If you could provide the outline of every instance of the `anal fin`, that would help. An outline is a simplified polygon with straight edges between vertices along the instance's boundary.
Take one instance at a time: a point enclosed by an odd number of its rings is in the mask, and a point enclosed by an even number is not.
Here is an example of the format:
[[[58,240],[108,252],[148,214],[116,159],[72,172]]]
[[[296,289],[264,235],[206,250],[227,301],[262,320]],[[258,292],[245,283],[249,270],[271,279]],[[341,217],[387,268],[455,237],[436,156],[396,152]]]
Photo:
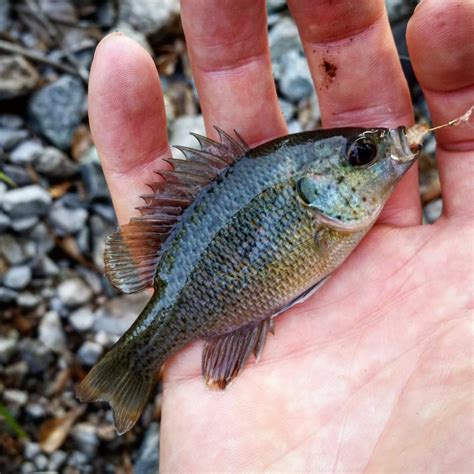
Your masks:
[[[274,332],[273,321],[270,317],[255,325],[246,326],[230,333],[206,341],[202,356],[202,373],[207,383],[210,387],[222,390],[240,373],[249,357],[253,352],[257,360],[258,360],[263,350],[268,332]]]

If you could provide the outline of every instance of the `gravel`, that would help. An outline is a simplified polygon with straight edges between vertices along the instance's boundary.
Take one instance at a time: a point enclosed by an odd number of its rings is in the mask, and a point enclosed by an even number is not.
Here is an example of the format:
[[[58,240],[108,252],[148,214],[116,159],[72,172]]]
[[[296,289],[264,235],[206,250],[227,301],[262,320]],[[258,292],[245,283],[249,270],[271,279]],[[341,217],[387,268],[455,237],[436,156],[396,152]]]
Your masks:
[[[76,307],[86,303],[92,298],[92,291],[90,287],[86,284],[79,278],[72,278],[62,282],[59,286],[57,292],[59,298],[63,304],[67,307]]]
[[[94,314],[88,307],[83,307],[71,313],[69,317],[69,321],[72,326],[76,331],[83,332],[89,331],[93,327],[94,321]]]
[[[39,326],[39,340],[48,348],[59,353],[65,350],[66,346],[66,337],[62,325],[61,320],[58,313],[54,311],[48,311],[43,317]]]
[[[2,206],[4,211],[12,217],[16,218],[33,216],[36,215],[44,215],[48,210],[52,203],[52,199],[50,195],[45,189],[38,185],[32,185],[10,190],[5,193],[2,199]]]
[[[88,213],[86,209],[80,208],[67,208],[61,202],[56,202],[51,209],[49,216],[49,220],[58,235],[62,236],[76,233],[83,228],[88,217]]]
[[[77,353],[79,358],[81,362],[87,366],[91,366],[95,364],[103,353],[103,347],[99,343],[90,341],[86,341],[79,349]]]
[[[34,140],[25,140],[13,150],[10,154],[10,161],[16,164],[26,164],[34,162],[38,157],[40,157],[44,150],[43,146],[38,142]]]
[[[36,70],[27,60],[20,56],[15,55],[13,56],[0,56],[0,100],[11,99],[19,97],[27,94],[34,90],[39,81],[39,76]]]
[[[3,285],[8,288],[19,290],[23,289],[28,286],[31,280],[32,276],[32,269],[28,266],[24,265],[22,266],[13,267],[8,270],[3,277]]]

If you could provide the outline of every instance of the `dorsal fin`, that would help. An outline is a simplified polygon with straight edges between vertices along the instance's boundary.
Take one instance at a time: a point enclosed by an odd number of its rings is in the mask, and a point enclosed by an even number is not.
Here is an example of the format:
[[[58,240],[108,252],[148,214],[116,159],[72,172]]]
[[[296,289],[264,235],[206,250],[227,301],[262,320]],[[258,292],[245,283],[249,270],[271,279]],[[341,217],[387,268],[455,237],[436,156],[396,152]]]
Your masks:
[[[197,134],[192,134],[199,142],[201,150],[176,146],[185,155],[185,159],[166,159],[172,169],[155,172],[164,179],[148,184],[153,193],[141,196],[146,205],[138,207],[141,216],[132,218],[130,222],[108,237],[105,247],[105,272],[112,284],[126,293],[137,292],[153,286],[153,280],[160,254],[159,250],[162,244],[168,237],[184,211],[192,202],[201,189],[212,181],[227,168],[247,153],[249,147],[238,133],[234,131],[237,138],[232,137],[222,130],[216,127],[221,142],[218,142]]]

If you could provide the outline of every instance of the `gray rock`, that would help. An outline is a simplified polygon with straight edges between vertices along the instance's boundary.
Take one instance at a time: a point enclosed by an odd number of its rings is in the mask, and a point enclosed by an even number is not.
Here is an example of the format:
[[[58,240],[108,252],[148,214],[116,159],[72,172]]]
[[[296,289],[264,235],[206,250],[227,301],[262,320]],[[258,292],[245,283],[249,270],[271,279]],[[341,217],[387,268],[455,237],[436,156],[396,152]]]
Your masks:
[[[51,205],[52,199],[48,192],[39,185],[31,185],[7,191],[3,197],[3,201],[2,205],[5,212],[14,218],[26,217],[45,214]]]
[[[21,233],[25,233],[29,231],[39,222],[39,218],[36,216],[31,216],[29,217],[25,217],[17,219],[14,220],[11,224],[11,226],[16,232]]]
[[[24,445],[24,455],[26,459],[31,460],[41,452],[41,449],[38,443],[34,442],[26,441]]]
[[[2,232],[7,229],[10,225],[11,223],[11,219],[5,214],[1,212],[0,213],[0,232]]]
[[[43,317],[39,326],[39,340],[48,348],[56,352],[62,352],[66,347],[66,339],[59,315],[56,311],[48,311]]]
[[[437,199],[432,201],[425,205],[424,209],[424,213],[425,221],[430,224],[434,223],[435,221],[439,219],[442,213],[443,206],[442,199]]]
[[[56,146],[61,149],[67,149],[71,146],[72,138],[75,129],[81,121],[86,109],[86,94],[84,86],[81,80],[73,76],[65,75],[52,84],[44,87],[33,95],[29,105],[29,111],[33,127],[42,134]]]
[[[90,287],[79,278],[72,278],[62,282],[59,286],[57,290],[59,298],[64,305],[68,307],[76,307],[84,304],[88,302],[92,297],[92,291]]]
[[[195,138],[189,133],[192,132],[202,135],[206,135],[204,121],[202,115],[197,115],[195,116],[183,116],[176,119],[172,126],[170,141],[171,145],[176,145],[187,146],[196,148],[198,146]],[[173,150],[173,154],[176,156],[183,156],[178,150]]]
[[[82,228],[83,228],[88,217],[88,211],[82,208],[67,208],[61,202],[56,202],[51,209],[49,216],[49,220],[58,235],[62,236],[76,233]]]
[[[51,471],[57,471],[59,472],[61,468],[64,464],[67,458],[67,454],[65,451],[59,450],[55,450],[50,456],[50,461],[48,465],[48,470]]]
[[[83,332],[87,331],[91,329],[94,323],[94,316],[92,311],[89,308],[85,307],[77,310],[71,313],[69,317],[69,321],[73,328],[79,332]]]
[[[19,341],[19,346],[23,361],[27,363],[28,370],[32,375],[43,373],[51,363],[53,360],[53,355],[51,352],[43,343],[36,339],[24,338]]]
[[[86,154],[81,157],[80,164],[80,169],[82,180],[86,190],[87,196],[89,200],[98,199],[108,199],[110,196],[108,189],[98,157],[96,148],[92,147]]]
[[[284,16],[269,32],[269,42],[272,60],[273,71],[275,78],[279,80],[282,76],[281,62],[284,55],[291,51],[295,51],[303,55],[303,51],[297,27],[292,19]]]
[[[109,334],[113,334],[120,336],[128,329],[149,300],[149,295],[145,292],[135,294],[123,295],[113,298],[108,301],[100,308],[96,311],[94,327],[95,331],[104,331]]]
[[[44,256],[43,258],[39,259],[34,268],[35,274],[38,274],[39,276],[46,277],[56,276],[59,272],[59,269],[55,262],[51,260],[48,256]]]
[[[39,403],[29,403],[25,408],[25,410],[28,416],[35,419],[39,419],[45,417],[47,412],[46,408],[41,404]]]
[[[280,66],[281,76],[279,86],[282,93],[288,99],[293,102],[298,102],[303,99],[310,96],[313,92],[313,84],[307,61],[298,51],[292,50],[283,55],[280,62]]]
[[[0,114],[0,128],[3,128],[13,130],[18,130],[24,127],[24,122],[21,116],[10,114]]]
[[[3,399],[6,403],[18,406],[22,406],[26,404],[28,400],[28,393],[24,391],[13,389],[7,389],[3,391]]]
[[[8,362],[16,350],[16,346],[18,338],[18,334],[16,332],[12,332],[8,337],[0,337],[0,363],[4,364]]]
[[[36,159],[34,167],[40,173],[52,178],[68,178],[77,172],[79,168],[77,164],[71,161],[65,153],[58,149],[53,147],[46,147],[38,158]]]
[[[11,56],[0,56],[0,100],[10,99],[18,97],[32,92],[37,85],[39,80],[39,76],[36,70],[27,60],[20,56],[15,55]]]
[[[16,164],[26,164],[31,163],[41,156],[44,150],[44,148],[41,144],[34,140],[26,140],[17,146],[10,154],[10,161]]]
[[[159,446],[160,438],[159,423],[151,423],[146,432],[140,447],[134,466],[134,474],[156,474],[159,470]]]
[[[78,451],[73,451],[70,455],[68,461],[68,465],[71,466],[81,469],[81,473],[83,472],[82,470],[88,462],[88,458],[87,455],[82,452]]]
[[[159,5],[156,0],[143,0],[139,1],[133,0],[119,0],[119,19],[131,25],[137,30],[144,33],[146,36],[157,32],[176,18],[179,14],[179,0],[160,0]]]
[[[54,248],[55,244],[55,239],[54,237],[44,222],[40,222],[30,231],[30,236],[34,241],[37,248],[36,253],[36,258],[41,258]]]
[[[25,238],[15,238],[9,234],[0,235],[0,255],[11,265],[19,265],[34,257],[37,253],[37,249],[35,243]]]
[[[22,266],[18,266],[12,267],[7,271],[3,277],[3,285],[8,288],[16,290],[20,290],[25,288],[30,283],[32,276],[32,272],[29,266],[24,265]]]
[[[16,300],[17,294],[17,292],[8,288],[5,288],[0,286],[0,303],[6,303],[4,304],[10,303]]]
[[[21,473],[24,474],[30,474],[35,473],[36,469],[35,464],[34,466],[33,462],[23,462],[21,465]]]
[[[288,122],[289,121],[294,117],[296,109],[294,105],[290,102],[284,99],[280,98],[279,101],[280,108],[286,121]]]
[[[95,342],[89,341],[85,341],[79,349],[77,353],[80,361],[84,364],[90,366],[94,365],[98,360],[103,352],[103,347],[99,344]]]
[[[23,166],[11,164],[7,162],[2,165],[2,169],[3,173],[9,177],[17,186],[24,186],[29,185],[33,183],[31,175],[27,169]]]
[[[0,148],[3,148],[4,151],[9,151],[16,146],[22,141],[28,137],[28,132],[25,130],[18,130],[12,129],[14,130],[4,128],[0,128]]]
[[[78,448],[83,452],[90,456],[94,455],[97,449],[99,443],[99,439],[97,433],[97,428],[94,424],[86,422],[82,422],[76,424],[71,431],[71,436]]]
[[[47,468],[49,461],[48,457],[44,454],[40,453],[42,454],[38,454],[34,459],[34,462],[37,469],[41,471],[43,471]]]
[[[19,294],[18,293],[16,300],[17,304],[21,307],[27,309],[32,309],[39,305],[41,301],[40,297],[32,293],[28,292],[23,292]]]

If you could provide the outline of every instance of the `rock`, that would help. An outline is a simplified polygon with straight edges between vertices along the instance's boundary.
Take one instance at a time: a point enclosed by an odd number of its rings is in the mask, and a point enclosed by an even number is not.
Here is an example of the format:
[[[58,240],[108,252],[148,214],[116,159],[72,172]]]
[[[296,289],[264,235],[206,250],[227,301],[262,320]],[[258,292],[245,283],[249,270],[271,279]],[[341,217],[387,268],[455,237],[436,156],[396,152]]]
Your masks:
[[[23,361],[28,365],[28,371],[32,374],[42,374],[53,360],[53,356],[51,352],[43,343],[38,340],[29,338],[24,338],[20,340],[19,345]]]
[[[282,93],[288,99],[293,102],[298,102],[304,98],[309,97],[313,92],[313,84],[307,61],[298,51],[293,50],[284,54],[280,62],[280,66],[281,76],[279,86]]]
[[[198,115],[194,116],[183,116],[176,119],[173,124],[172,127],[170,139],[170,143],[173,145],[187,146],[195,148],[199,148],[196,139],[189,133],[193,132],[202,135],[206,135],[204,121],[202,115]],[[177,156],[182,155],[179,151],[173,149],[173,153]]]
[[[48,192],[38,185],[32,185],[14,189],[7,191],[3,197],[3,201],[2,205],[5,212],[14,218],[42,215],[46,213],[51,205],[52,199]]]
[[[3,401],[10,404],[18,406],[22,406],[26,404],[28,400],[28,396],[27,392],[19,390],[13,389],[7,389],[3,391]]]
[[[87,471],[83,471],[83,469],[87,463],[88,461],[88,457],[83,453],[79,451],[73,451],[70,455],[68,461],[68,465],[77,468],[81,473],[84,472],[90,472],[89,470]],[[67,471],[70,472],[77,472],[75,471]]]
[[[56,352],[60,352],[66,349],[66,339],[59,315],[56,311],[48,311],[43,317],[39,326],[39,340],[48,348]]]
[[[8,288],[16,290],[20,290],[25,288],[30,283],[32,276],[32,272],[29,266],[24,265],[22,266],[18,266],[12,267],[7,271],[3,277],[3,285]]]
[[[10,155],[10,161],[16,164],[26,164],[31,163],[37,159],[43,153],[44,149],[41,144],[34,140],[25,140],[13,150]]]
[[[8,176],[17,186],[25,186],[33,183],[32,178],[28,171],[25,167],[8,163],[2,164],[2,172]]]
[[[36,251],[36,247],[34,243],[26,239],[20,238],[15,239],[11,234],[0,235],[0,255],[11,265],[18,265],[35,256]]]
[[[44,87],[33,95],[29,105],[29,112],[33,127],[60,149],[68,149],[71,145],[74,131],[81,121],[86,109],[86,94],[84,86],[81,80],[73,76],[65,75],[53,83]]]
[[[7,229],[10,225],[11,223],[11,219],[5,214],[0,212],[0,233]]]
[[[94,316],[92,312],[89,308],[85,307],[77,310],[71,313],[69,317],[69,321],[73,328],[79,332],[83,332],[87,331],[91,329],[94,323]]]
[[[36,259],[41,258],[54,248],[55,244],[55,240],[53,235],[47,227],[44,222],[39,222],[30,233],[30,237],[33,239],[37,247],[36,254]]]
[[[10,99],[25,95],[33,91],[38,84],[39,78],[37,71],[27,60],[20,56],[16,55],[10,56],[0,56],[0,100]]]
[[[38,403],[29,403],[25,408],[25,410],[28,416],[35,419],[40,419],[46,416],[47,411],[45,407],[42,404]]]
[[[88,217],[88,211],[82,208],[67,208],[60,202],[56,202],[51,209],[49,216],[49,220],[58,235],[61,236],[77,233],[84,226]]]
[[[31,216],[29,217],[25,217],[17,219],[15,219],[11,224],[11,228],[12,226],[13,230],[19,233],[24,233],[31,230],[39,221],[39,218],[36,216]]]
[[[437,199],[432,201],[425,205],[424,210],[424,216],[427,223],[430,224],[434,223],[435,221],[439,219],[442,213],[443,206],[442,199]]]
[[[39,444],[35,442],[26,441],[24,445],[24,455],[26,459],[31,460],[41,452],[41,450]]]
[[[81,175],[86,191],[87,196],[89,200],[98,199],[109,199],[110,195],[108,189],[98,157],[96,148],[92,147],[86,154],[81,157],[80,168]]]
[[[113,298],[108,301],[100,308],[96,311],[94,327],[95,331],[104,331],[109,334],[113,334],[120,336],[129,328],[131,324],[137,317],[148,301],[150,296],[145,292],[127,295],[123,295]]]
[[[103,353],[103,349],[101,345],[95,342],[90,341],[86,341],[79,349],[77,353],[80,361],[84,364],[90,366],[94,365],[98,360]]]
[[[64,305],[68,307],[76,307],[84,304],[88,302],[92,297],[92,292],[91,288],[87,285],[79,278],[72,278],[62,282],[59,286],[57,291],[59,298]]]
[[[6,31],[8,28],[10,24],[10,11],[11,7],[10,4],[10,0],[4,0],[0,1],[0,31]]]
[[[118,32],[123,34],[129,38],[135,41],[151,54],[153,54],[152,49],[145,35],[140,31],[138,31],[134,28],[128,23],[124,21],[120,21],[113,29],[114,32]]]
[[[267,0],[267,8],[268,12],[274,12],[282,9],[287,6],[286,5],[286,0]]]
[[[151,474],[159,472],[159,445],[160,437],[159,424],[155,422],[156,423],[151,423],[147,430],[140,446],[134,466],[134,474]]]
[[[18,293],[13,290],[6,288],[0,286],[0,303],[4,303],[6,304],[15,301],[16,298]]]
[[[78,165],[70,160],[67,155],[57,148],[51,147],[46,147],[36,161],[34,167],[40,173],[52,178],[67,178],[73,176],[79,169]]]
[[[133,0],[119,0],[119,16],[120,20],[130,24],[137,30],[147,35],[155,33],[173,21],[179,14],[179,0],[160,0],[159,8],[156,0],[143,0],[139,1]]]
[[[280,98],[279,101],[280,108],[284,117],[286,122],[290,121],[294,116],[295,114],[296,109],[294,105],[290,102],[284,99]]]
[[[16,300],[17,304],[21,307],[27,309],[32,309],[39,305],[41,301],[40,297],[32,293],[28,292],[23,292],[19,294],[18,293]]]
[[[24,122],[21,116],[10,114],[0,114],[0,128],[3,128],[13,130],[18,130],[24,127]]]
[[[94,424],[86,422],[78,423],[73,427],[71,432],[71,436],[80,451],[85,453],[90,456],[94,455],[97,449],[99,443],[99,439],[97,435],[97,428]]]
[[[0,147],[5,151],[9,151],[16,146],[22,141],[28,137],[28,132],[25,130],[13,130],[2,128],[0,128]]]
[[[284,16],[269,32],[269,42],[272,60],[272,67],[275,78],[279,80],[282,75],[281,62],[284,55],[291,51],[295,51],[303,55],[303,51],[297,27],[292,19]]]
[[[54,472],[62,472],[61,468],[64,464],[67,458],[67,454],[65,451],[59,450],[55,450],[50,456],[50,461],[48,465],[48,470]]]
[[[49,461],[47,456],[43,454],[39,454],[34,458],[34,462],[36,467],[39,471],[45,471],[46,467],[47,468]]]
[[[59,269],[55,262],[51,260],[47,255],[37,261],[34,270],[35,274],[42,277],[50,277],[55,276],[59,273]]]
[[[18,333],[17,335],[16,331],[11,333],[8,337],[0,336],[0,364],[6,364],[10,359],[15,352],[18,338]]]

